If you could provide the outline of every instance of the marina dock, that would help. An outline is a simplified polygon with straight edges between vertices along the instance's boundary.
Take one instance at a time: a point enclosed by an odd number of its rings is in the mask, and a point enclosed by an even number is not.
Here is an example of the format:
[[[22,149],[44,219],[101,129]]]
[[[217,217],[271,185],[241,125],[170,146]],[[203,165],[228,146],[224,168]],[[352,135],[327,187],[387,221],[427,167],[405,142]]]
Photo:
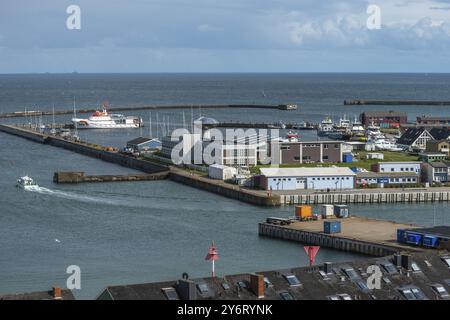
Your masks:
[[[293,110],[285,107],[282,105],[272,105],[250,104],[234,104],[212,105],[207,104],[203,105],[197,105],[149,105],[145,106],[123,107],[111,107],[107,110],[111,113],[118,112],[130,112],[138,110],[154,110],[177,109],[195,109],[199,108],[204,109],[219,109],[234,108],[259,109]],[[65,115],[74,114],[74,110],[66,110],[46,111],[33,110],[35,111],[18,111],[14,112],[0,113],[0,118],[10,118],[21,117],[40,116]],[[92,113],[98,110],[94,108],[85,108],[83,109],[78,109],[75,111],[79,114]]]
[[[412,251],[421,251],[422,249],[400,244],[396,242],[397,229],[407,229],[416,228],[418,226],[352,216],[344,219],[332,218],[334,219],[323,219],[315,221],[298,221],[294,222],[289,225],[281,225],[264,222],[259,224],[259,235],[262,236],[320,246],[338,250],[380,257],[390,255],[403,250]],[[338,220],[341,224],[341,233],[327,234],[323,232],[323,222],[333,220]]]
[[[116,175],[87,175],[83,172],[54,172],[53,182],[60,184],[71,184],[91,182],[105,182],[138,181],[149,181],[162,180],[168,178],[169,171],[165,171],[167,172],[162,172],[150,174],[138,174]]]
[[[285,205],[308,204],[328,204],[375,203],[406,203],[429,202],[435,202],[450,201],[450,188],[446,187],[436,187],[432,188],[410,188],[400,189],[402,188],[359,189],[337,192],[306,192],[294,194],[280,194],[280,203]]]

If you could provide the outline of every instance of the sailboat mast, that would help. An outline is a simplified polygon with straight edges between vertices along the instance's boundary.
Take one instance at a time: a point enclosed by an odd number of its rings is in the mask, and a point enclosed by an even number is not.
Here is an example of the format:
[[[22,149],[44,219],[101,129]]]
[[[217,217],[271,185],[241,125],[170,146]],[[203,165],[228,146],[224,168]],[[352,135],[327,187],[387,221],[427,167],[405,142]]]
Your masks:
[[[149,138],[152,138],[152,123],[151,112],[149,112]]]

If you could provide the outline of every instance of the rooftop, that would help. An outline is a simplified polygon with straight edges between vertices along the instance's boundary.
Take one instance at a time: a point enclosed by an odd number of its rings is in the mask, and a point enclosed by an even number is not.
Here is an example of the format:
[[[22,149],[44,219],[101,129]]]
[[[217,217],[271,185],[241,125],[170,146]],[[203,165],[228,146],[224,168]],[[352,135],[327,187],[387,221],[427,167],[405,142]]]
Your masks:
[[[48,291],[35,292],[27,293],[11,294],[0,296],[0,300],[56,300],[53,294],[53,290]],[[64,289],[66,290],[61,290],[61,300],[75,300],[74,296],[70,290]]]
[[[324,265],[258,272],[264,278],[264,300],[280,300],[284,299],[303,300],[336,300],[355,299],[368,300],[372,299],[385,300],[396,300],[419,299],[404,292],[405,289],[413,289],[420,299],[440,299],[439,295],[432,286],[438,283],[450,292],[450,269],[444,260],[448,252],[441,255],[434,251],[411,254],[415,268],[410,271],[394,266],[393,256],[378,258],[361,259],[351,262],[330,264],[329,273],[325,273]],[[195,284],[191,293],[191,300],[257,300],[258,298],[251,284],[251,273],[224,276],[200,278],[189,281]],[[163,282],[107,287],[99,297],[108,299],[123,300],[137,299],[144,300],[159,300],[180,299],[180,291],[177,286],[177,280]],[[371,290],[366,286],[369,275],[366,269],[372,265],[378,265],[382,273],[381,288]]]
[[[332,176],[355,176],[355,173],[350,169],[346,167],[314,167],[312,168],[261,168],[260,170],[262,175],[270,177],[294,177],[299,176],[303,177]]]

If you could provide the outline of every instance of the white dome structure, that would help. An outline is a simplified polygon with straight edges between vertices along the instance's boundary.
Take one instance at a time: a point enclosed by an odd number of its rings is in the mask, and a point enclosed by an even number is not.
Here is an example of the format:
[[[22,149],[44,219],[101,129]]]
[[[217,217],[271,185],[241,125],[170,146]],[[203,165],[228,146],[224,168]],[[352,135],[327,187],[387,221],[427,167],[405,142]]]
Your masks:
[[[194,123],[198,123],[199,122],[203,125],[216,125],[220,122],[213,118],[204,116],[202,116],[195,120],[194,119]]]

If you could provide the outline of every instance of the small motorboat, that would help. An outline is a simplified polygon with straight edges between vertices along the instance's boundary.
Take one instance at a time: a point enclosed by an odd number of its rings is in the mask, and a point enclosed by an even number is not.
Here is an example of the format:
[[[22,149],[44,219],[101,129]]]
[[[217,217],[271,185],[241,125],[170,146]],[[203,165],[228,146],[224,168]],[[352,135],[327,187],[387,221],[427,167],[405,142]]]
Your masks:
[[[28,176],[26,176],[19,178],[17,181],[16,187],[26,190],[31,190],[39,188],[39,187],[33,179]]]

